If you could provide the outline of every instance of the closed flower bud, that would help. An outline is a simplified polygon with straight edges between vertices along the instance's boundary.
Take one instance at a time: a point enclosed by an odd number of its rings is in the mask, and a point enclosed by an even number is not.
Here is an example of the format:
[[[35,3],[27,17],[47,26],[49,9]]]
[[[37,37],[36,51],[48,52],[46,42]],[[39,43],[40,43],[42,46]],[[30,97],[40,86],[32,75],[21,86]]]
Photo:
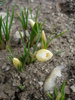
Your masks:
[[[42,30],[42,41],[46,42],[46,38],[44,30]]]
[[[37,51],[36,56],[37,60],[41,61],[42,62],[48,61],[50,58],[51,60],[51,58],[53,55],[50,51],[45,49],[40,49],[42,50]]]
[[[21,61],[17,58],[13,58],[13,63],[17,70],[18,66],[21,67],[22,65]]]
[[[33,28],[33,27],[35,23],[32,19],[28,19],[32,28]]]

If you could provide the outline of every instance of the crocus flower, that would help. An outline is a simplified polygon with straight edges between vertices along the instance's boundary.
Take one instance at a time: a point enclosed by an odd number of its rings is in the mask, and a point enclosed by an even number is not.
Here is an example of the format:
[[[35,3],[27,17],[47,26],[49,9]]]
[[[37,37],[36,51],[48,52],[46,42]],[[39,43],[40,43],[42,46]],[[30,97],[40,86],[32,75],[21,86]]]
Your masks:
[[[44,30],[42,30],[42,41],[46,42],[46,38]]]
[[[50,51],[45,49],[40,49],[42,50],[37,51],[36,56],[37,60],[41,61],[42,62],[48,61],[50,58],[51,60],[51,58],[53,55]]]
[[[32,28],[33,28],[33,27],[35,23],[32,19],[28,19],[28,21],[29,21]]]
[[[44,30],[42,30],[42,34],[41,38],[42,36],[42,41],[41,48],[44,49],[45,48],[46,40],[46,36]]]
[[[22,65],[21,61],[17,58],[13,58],[13,63],[17,70],[18,66],[21,67]]]

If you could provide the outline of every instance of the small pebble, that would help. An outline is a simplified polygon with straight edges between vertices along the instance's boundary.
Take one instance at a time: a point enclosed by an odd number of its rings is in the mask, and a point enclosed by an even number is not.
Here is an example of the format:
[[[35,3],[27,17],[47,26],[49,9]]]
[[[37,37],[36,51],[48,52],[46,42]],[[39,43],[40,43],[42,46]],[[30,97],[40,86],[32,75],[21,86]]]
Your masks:
[[[10,67],[8,65],[6,68],[6,71],[9,71],[10,69]]]
[[[75,85],[74,85],[70,87],[73,92],[75,93]]]

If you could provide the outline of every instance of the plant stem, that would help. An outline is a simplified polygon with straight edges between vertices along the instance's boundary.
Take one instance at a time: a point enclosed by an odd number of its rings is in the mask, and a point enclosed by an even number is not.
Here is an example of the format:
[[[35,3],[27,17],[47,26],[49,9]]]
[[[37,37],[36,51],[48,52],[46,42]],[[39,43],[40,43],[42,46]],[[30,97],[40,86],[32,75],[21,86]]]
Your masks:
[[[1,50],[5,49],[5,45],[3,40],[2,39],[0,46],[0,50]]]
[[[23,30],[24,34],[24,40],[26,40],[26,37],[25,30]]]
[[[8,46],[10,49],[10,38],[7,42],[6,40],[6,51]]]

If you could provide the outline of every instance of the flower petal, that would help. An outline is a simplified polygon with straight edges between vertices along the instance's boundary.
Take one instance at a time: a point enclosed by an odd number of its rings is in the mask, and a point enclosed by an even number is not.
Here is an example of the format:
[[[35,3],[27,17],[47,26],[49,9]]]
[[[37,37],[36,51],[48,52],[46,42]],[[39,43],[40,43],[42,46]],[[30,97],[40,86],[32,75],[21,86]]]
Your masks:
[[[33,28],[33,27],[35,23],[32,19],[28,19],[28,21],[29,21],[32,28]]]
[[[37,60],[38,60],[42,62],[44,62],[50,59],[51,59],[51,58],[53,55],[50,51],[45,49],[42,49],[38,51],[37,52],[36,56]]]
[[[20,68],[22,65],[21,61],[17,58],[13,58],[13,63],[16,68],[19,66]]]

